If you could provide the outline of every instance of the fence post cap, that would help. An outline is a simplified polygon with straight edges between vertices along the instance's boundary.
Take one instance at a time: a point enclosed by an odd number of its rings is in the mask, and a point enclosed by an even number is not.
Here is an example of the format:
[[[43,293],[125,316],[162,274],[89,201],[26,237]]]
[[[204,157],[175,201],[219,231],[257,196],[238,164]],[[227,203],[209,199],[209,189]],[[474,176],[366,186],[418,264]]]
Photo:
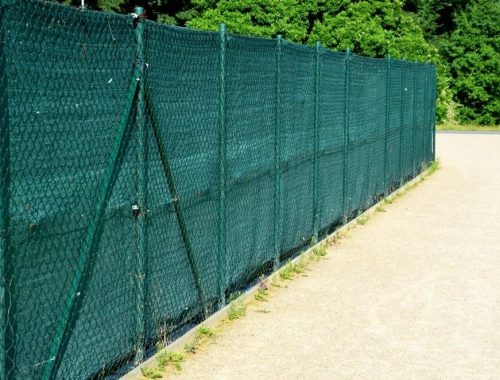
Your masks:
[[[139,6],[136,6],[134,9],[134,13],[138,15],[140,15],[144,13],[144,8]]]

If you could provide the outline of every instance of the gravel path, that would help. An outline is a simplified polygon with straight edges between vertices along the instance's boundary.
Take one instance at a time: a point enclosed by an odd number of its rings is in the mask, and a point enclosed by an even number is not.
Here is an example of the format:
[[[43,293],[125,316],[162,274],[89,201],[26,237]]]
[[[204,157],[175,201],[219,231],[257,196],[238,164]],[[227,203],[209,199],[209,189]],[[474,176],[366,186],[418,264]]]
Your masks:
[[[500,135],[469,135],[439,134],[437,144],[442,168],[416,188],[360,226],[349,232],[349,236],[330,249],[327,259],[315,264],[307,276],[290,282],[287,288],[276,292],[264,306],[266,313],[250,310],[247,316],[230,325],[216,341],[185,362],[183,370],[174,379],[500,379]]]

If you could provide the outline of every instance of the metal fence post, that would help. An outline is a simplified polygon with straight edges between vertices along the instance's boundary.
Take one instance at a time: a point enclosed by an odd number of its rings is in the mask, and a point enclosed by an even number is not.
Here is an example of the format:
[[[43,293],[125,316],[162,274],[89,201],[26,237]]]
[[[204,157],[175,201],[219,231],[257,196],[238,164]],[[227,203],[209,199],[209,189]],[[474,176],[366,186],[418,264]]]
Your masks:
[[[347,193],[348,171],[348,166],[349,162],[348,158],[349,152],[349,71],[350,49],[348,48],[345,54],[344,70],[345,88],[344,120],[344,139],[343,162],[343,188],[342,199],[343,221],[344,223],[347,222],[347,203],[346,199]]]
[[[15,340],[15,333],[16,325],[12,318],[15,313],[15,308],[13,290],[14,289],[13,278],[11,271],[12,251],[10,245],[10,236],[9,231],[10,217],[9,213],[10,157],[10,136],[9,117],[7,93],[7,67],[4,34],[4,13],[0,7],[0,304],[2,308],[0,315],[0,332],[1,336],[0,347],[0,380],[12,379],[15,375],[15,351],[16,347]]]
[[[219,299],[220,307],[225,306],[226,274],[226,232],[227,234],[226,223],[226,136],[226,90],[225,86],[226,66],[226,24],[220,24],[219,31],[220,61],[219,94],[219,195],[219,239],[218,260],[219,292]]]
[[[405,71],[406,65],[404,59],[402,59],[401,72],[401,77],[400,100],[400,132],[399,139],[400,143],[399,148],[399,186],[403,186],[404,177],[402,163],[402,156],[403,134],[404,124],[403,126],[404,117],[403,115],[404,105],[405,83],[404,85],[405,77]]]
[[[424,117],[422,124],[422,128],[421,149],[421,153],[420,168],[423,169],[426,164],[427,159],[426,158],[426,151],[425,146],[426,148],[427,133],[426,122],[427,116]],[[421,111],[425,116],[427,113],[427,104],[426,98],[427,100],[428,84],[427,86],[428,78],[427,73],[423,70],[427,68],[423,64],[419,64],[419,70],[425,74],[424,78],[423,87],[423,108]]]
[[[313,234],[312,243],[315,244],[318,240],[319,219],[318,196],[318,164],[319,142],[319,87],[320,65],[320,43],[317,41],[315,51],[315,87],[314,116],[314,146],[313,169]]]
[[[416,97],[417,93],[416,82],[416,62],[412,62],[413,72],[413,102],[412,129],[413,133],[412,154],[412,176],[416,175],[416,148],[416,116],[415,118],[416,110]]]
[[[435,146],[436,134],[436,112],[437,90],[437,79],[436,66],[433,66],[432,79],[432,86],[433,90],[432,95],[432,127],[431,125],[432,133],[432,160],[435,161],[436,159],[436,150]]]
[[[274,141],[274,166],[275,184],[274,193],[274,259],[273,266],[275,271],[279,267],[280,261],[281,229],[281,140],[281,76],[282,54],[282,44],[283,40],[281,35],[277,35],[276,74],[275,120]]]
[[[386,62],[387,62],[386,67],[386,80],[385,113],[385,124],[384,147],[384,190],[384,197],[388,192],[388,184],[387,180],[388,175],[387,172],[388,150],[388,141],[389,119],[389,103],[390,81],[390,76],[391,56],[388,54]]]
[[[137,98],[137,105],[135,121],[138,133],[138,161],[139,165],[138,172],[138,180],[136,192],[136,197],[138,204],[134,206],[138,209],[133,211],[137,216],[137,232],[138,236],[135,275],[134,274],[136,297],[136,345],[135,364],[138,365],[144,359],[145,303],[145,289],[144,282],[145,278],[146,242],[146,219],[147,215],[146,196],[147,134],[145,126],[145,116],[144,85],[145,81],[144,72],[140,80]],[[136,54],[139,65],[144,69],[144,57],[143,40],[144,26],[142,18],[144,11],[143,7],[135,7],[134,12],[138,17],[135,29]]]

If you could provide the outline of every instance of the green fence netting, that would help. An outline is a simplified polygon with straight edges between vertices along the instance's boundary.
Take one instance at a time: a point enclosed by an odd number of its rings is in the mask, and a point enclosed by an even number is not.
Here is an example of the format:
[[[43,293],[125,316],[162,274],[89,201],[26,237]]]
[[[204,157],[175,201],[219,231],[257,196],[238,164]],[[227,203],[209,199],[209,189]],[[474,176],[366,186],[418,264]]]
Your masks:
[[[387,59],[375,59],[329,51],[319,46],[300,46],[286,41],[236,36],[224,31],[212,33],[159,25],[139,18],[85,11],[37,0],[2,0],[0,8],[0,188],[1,258],[0,379],[81,379],[112,376],[144,360],[158,341],[168,342],[225,304],[231,293],[251,284],[259,275],[270,272],[293,255],[367,208],[422,170],[434,158],[435,68],[431,65]]]

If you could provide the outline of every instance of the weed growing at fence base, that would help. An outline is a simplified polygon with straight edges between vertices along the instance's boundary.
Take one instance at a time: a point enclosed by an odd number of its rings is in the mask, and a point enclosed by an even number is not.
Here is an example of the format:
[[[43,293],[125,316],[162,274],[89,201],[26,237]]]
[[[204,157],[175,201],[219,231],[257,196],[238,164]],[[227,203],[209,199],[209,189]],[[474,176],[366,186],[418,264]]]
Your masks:
[[[230,298],[230,303],[227,312],[228,319],[232,321],[233,320],[240,318],[245,315],[246,315],[246,305],[242,298],[241,297],[241,293],[238,293],[236,297],[233,298],[233,294]]]
[[[160,368],[156,367],[142,367],[141,370],[143,376],[149,379],[161,379],[163,376],[163,372]]]
[[[280,275],[279,273],[281,279],[285,280],[289,280],[293,279],[294,275],[294,268],[292,263],[290,261],[289,263],[285,265],[285,267],[281,270]]]
[[[176,370],[180,370],[182,368],[181,364],[184,358],[182,354],[176,352],[164,351],[159,354],[157,358],[158,363],[160,367],[164,368],[167,366],[173,366]]]
[[[208,327],[204,326],[200,326],[196,332],[193,341],[189,342],[185,344],[184,349],[187,353],[195,354],[198,350],[200,346],[201,346],[208,341],[213,339],[216,335],[214,330]]]
[[[437,171],[440,167],[440,163],[439,160],[434,160],[430,165],[424,178],[431,175]]]
[[[313,255],[321,257],[325,256],[327,253],[327,245],[328,244],[324,243],[313,248]]]
[[[357,224],[361,225],[365,225],[368,222],[369,218],[367,215],[362,215],[364,216],[360,216],[357,220]]]

